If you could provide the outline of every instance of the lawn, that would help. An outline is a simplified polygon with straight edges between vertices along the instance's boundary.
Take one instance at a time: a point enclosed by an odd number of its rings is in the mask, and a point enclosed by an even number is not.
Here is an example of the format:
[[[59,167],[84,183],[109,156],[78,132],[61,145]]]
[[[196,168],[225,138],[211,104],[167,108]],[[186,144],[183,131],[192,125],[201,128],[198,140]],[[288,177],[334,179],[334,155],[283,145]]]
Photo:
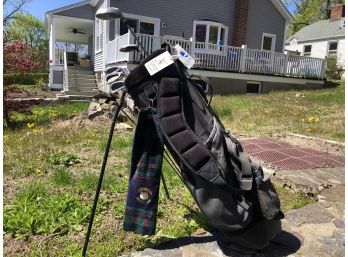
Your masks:
[[[286,132],[290,132],[344,142],[344,81],[338,81],[339,87],[318,90],[298,91],[277,91],[264,95],[251,95],[218,96],[213,98],[213,108],[226,126],[234,132],[241,134],[266,135],[267,136],[281,135]]]
[[[4,246],[6,256],[80,256],[87,225],[87,220],[92,203],[97,182],[110,122],[78,122],[74,117],[87,109],[88,104],[77,104],[49,107],[35,107],[30,115],[15,113],[11,117],[18,125],[15,130],[4,129]],[[146,248],[167,240],[190,235],[200,228],[210,229],[207,220],[201,215],[192,198],[180,180],[165,162],[163,169],[171,199],[167,197],[161,188],[156,236],[149,237],[123,232],[122,221],[128,179],[132,132],[115,134],[113,141],[96,217],[89,250],[89,256],[117,256]],[[239,133],[270,135],[287,131],[317,136],[327,139],[344,140],[343,121],[344,89],[342,84],[338,87],[324,90],[275,92],[268,95],[216,96],[213,100],[213,107],[226,125],[233,131]],[[276,185],[282,200],[282,208],[285,212],[290,209],[298,208],[314,201],[314,199],[299,193],[293,193]]]

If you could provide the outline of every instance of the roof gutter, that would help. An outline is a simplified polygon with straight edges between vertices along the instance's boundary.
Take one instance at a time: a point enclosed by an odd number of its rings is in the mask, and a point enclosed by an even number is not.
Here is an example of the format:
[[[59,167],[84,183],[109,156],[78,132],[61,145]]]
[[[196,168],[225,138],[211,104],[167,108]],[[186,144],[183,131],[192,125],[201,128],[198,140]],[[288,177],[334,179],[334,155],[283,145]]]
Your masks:
[[[99,0],[89,0],[89,4],[94,7],[98,4]]]

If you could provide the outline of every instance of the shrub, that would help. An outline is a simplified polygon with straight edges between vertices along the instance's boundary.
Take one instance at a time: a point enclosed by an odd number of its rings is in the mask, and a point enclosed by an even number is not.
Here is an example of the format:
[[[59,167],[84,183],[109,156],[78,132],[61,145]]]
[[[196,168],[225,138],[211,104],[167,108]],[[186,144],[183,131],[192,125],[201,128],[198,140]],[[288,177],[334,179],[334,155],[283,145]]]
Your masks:
[[[339,64],[338,66],[337,60],[337,56],[328,56],[327,61],[326,74],[326,78],[329,79],[341,79],[342,74],[343,70],[343,69]]]
[[[27,85],[34,85],[38,83],[38,81],[45,82],[43,83],[48,83],[48,73],[11,73],[9,74],[4,74],[4,78],[3,76],[4,81],[4,85],[18,84]]]

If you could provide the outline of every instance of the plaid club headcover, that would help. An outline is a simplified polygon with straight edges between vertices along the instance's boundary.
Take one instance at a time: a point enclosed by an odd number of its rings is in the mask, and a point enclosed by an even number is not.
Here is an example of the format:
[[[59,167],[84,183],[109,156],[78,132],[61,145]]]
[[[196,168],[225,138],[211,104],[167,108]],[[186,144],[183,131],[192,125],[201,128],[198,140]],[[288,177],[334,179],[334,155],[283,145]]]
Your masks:
[[[157,118],[156,110],[149,108],[140,111],[134,137],[131,160],[131,169],[126,204],[123,228],[127,231],[132,231],[144,235],[155,235],[157,215],[157,209],[159,196],[160,180],[162,165],[164,147],[163,140],[163,136],[158,123]]]

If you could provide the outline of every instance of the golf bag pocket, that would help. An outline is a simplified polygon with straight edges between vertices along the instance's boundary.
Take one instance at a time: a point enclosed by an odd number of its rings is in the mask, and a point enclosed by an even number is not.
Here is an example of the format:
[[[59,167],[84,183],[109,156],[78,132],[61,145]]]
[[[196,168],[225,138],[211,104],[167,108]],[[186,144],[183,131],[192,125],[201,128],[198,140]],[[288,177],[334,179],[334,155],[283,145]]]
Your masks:
[[[282,215],[280,208],[280,200],[278,195],[273,185],[270,180],[269,176],[264,176],[263,170],[259,164],[252,163],[253,177],[254,175],[253,187],[250,193],[250,198],[253,204],[253,208],[256,215],[260,216],[266,219],[274,219]]]

